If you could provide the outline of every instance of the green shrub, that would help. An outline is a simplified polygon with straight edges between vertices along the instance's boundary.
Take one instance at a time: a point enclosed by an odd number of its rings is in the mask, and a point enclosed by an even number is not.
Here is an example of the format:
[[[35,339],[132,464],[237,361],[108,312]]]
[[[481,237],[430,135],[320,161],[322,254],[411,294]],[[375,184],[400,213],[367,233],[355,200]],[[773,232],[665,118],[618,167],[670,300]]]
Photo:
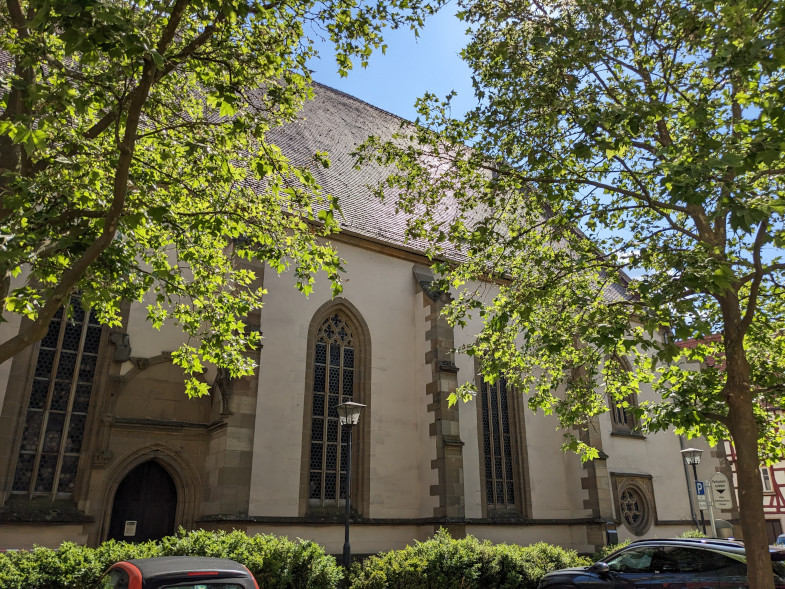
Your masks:
[[[333,589],[340,581],[342,574],[333,557],[326,555],[321,547],[310,541],[292,541],[270,535],[247,536],[244,532],[210,532],[202,530],[187,532],[181,529],[175,536],[167,537],[158,542],[132,543],[108,541],[93,549],[68,542],[55,549],[38,547],[33,550],[0,554],[0,589],[81,589],[93,586],[104,571],[116,561],[147,557],[183,555],[229,558],[245,565],[254,574],[261,589],[277,587],[296,589]]]
[[[549,571],[572,566],[585,566],[590,564],[588,560],[578,556],[576,552],[541,543],[526,547],[506,544],[493,544],[488,541],[481,541],[472,536],[455,540],[444,530],[440,530],[433,539],[416,543],[403,549],[379,554],[353,565],[351,572],[351,589],[430,589],[459,587],[463,589],[484,588],[513,588],[534,589],[542,576]]]
[[[698,529],[692,529],[684,532],[677,537],[682,538],[705,538],[707,537],[703,532]]]

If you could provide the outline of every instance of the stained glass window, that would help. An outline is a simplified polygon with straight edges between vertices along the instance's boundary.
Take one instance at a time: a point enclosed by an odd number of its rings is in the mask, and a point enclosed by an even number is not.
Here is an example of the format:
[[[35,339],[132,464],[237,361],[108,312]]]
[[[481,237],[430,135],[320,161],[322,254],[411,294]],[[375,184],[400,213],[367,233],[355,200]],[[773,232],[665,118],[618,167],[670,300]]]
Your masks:
[[[73,491],[84,435],[87,414],[97,361],[102,329],[92,313],[85,317],[78,294],[71,297],[72,317],[65,317],[62,308],[49,324],[48,332],[41,342],[29,398],[21,444],[12,486],[12,492],[54,497],[71,495]]]
[[[311,428],[309,498],[311,505],[326,506],[342,504],[346,496],[345,481],[347,452],[345,434],[339,424],[336,406],[341,403],[354,400],[355,384],[355,344],[352,327],[343,313],[335,311],[321,323],[314,343],[314,377]]]
[[[480,393],[483,437],[483,448],[485,471],[485,493],[487,506],[505,508],[515,506],[514,461],[511,425],[509,413],[508,392],[506,381],[502,378],[497,383],[489,384],[483,380]]]

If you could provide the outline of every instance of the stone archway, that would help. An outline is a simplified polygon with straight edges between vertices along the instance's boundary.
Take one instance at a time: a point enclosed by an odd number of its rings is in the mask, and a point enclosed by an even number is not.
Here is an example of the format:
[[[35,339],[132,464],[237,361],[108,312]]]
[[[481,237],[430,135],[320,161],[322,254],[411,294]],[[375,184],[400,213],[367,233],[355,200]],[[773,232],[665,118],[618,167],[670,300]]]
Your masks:
[[[149,460],[138,465],[127,474],[119,484],[113,500],[108,533],[108,539],[136,542],[155,540],[174,533],[178,501],[178,496],[175,482],[164,467],[154,460]]]
[[[202,482],[197,471],[191,463],[172,449],[160,444],[156,444],[138,450],[121,461],[111,469],[103,483],[103,499],[101,503],[101,525],[96,534],[90,541],[97,543],[111,538],[110,527],[114,509],[114,503],[122,484],[128,480],[134,480],[130,475],[140,466],[152,462],[165,471],[175,486],[176,503],[173,530],[179,528],[192,529],[194,525]]]

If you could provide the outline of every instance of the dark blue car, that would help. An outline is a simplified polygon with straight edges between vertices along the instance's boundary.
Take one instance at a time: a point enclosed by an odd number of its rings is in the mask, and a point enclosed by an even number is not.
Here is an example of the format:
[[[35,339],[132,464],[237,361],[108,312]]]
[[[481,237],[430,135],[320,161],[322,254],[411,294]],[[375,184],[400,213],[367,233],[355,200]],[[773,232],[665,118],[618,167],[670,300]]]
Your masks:
[[[673,587],[709,589],[720,588],[748,588],[746,559],[743,542],[708,539],[665,539],[636,541],[608,556],[604,562],[598,562],[589,567],[564,569],[545,574],[537,589],[630,589],[637,588],[656,589]],[[771,546],[770,550],[777,589],[785,589],[785,547]]]

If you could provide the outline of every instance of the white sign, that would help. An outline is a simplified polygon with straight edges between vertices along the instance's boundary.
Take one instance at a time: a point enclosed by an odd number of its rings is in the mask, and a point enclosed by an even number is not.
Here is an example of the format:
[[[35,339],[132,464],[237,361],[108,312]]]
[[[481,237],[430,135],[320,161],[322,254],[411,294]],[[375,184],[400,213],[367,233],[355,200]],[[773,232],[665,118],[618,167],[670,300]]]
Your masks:
[[[708,507],[707,502],[705,498],[705,495],[702,495],[698,497],[698,506],[699,510],[706,510]]]
[[[711,478],[712,491],[714,506],[719,509],[732,509],[732,489],[726,476],[726,475],[720,472],[716,472]]]
[[[137,521],[135,520],[126,520],[124,530],[124,536],[136,536]]]

